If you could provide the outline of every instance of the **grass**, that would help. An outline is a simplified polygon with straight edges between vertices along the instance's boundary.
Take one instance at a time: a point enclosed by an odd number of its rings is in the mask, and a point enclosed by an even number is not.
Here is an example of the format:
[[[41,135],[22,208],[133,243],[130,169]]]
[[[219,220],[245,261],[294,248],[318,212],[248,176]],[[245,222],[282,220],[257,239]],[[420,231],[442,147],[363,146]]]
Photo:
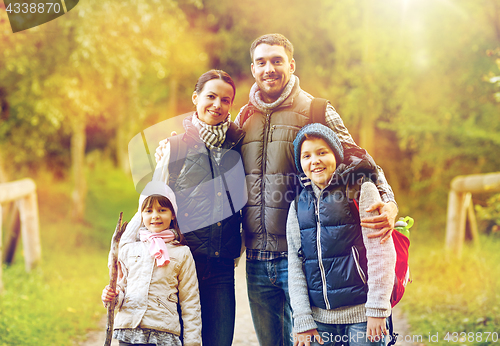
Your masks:
[[[73,345],[84,337],[89,329],[96,329],[100,320],[106,311],[100,300],[102,289],[108,282],[107,259],[110,240],[118,219],[119,212],[124,211],[124,220],[130,219],[135,211],[137,194],[133,189],[132,182],[124,174],[105,163],[90,172],[88,182],[89,190],[86,215],[84,223],[76,223],[71,220],[70,200],[71,183],[64,181],[55,181],[43,174],[37,178],[37,190],[39,201],[40,223],[42,247],[42,260],[40,265],[30,273],[25,273],[22,255],[22,244],[18,244],[16,256],[13,265],[3,267],[3,277],[4,291],[0,298],[0,346],[24,345]]]
[[[427,345],[491,345],[493,336],[500,334],[500,255],[500,237],[481,235],[479,248],[471,245],[466,246],[460,259],[444,252],[444,232],[439,233],[440,225],[433,226],[427,215],[417,219],[417,222],[412,237],[412,244],[410,250],[410,263],[413,281],[408,287],[401,303],[411,327],[411,338],[418,341],[418,336],[422,336],[422,342]],[[423,220],[419,226],[418,219]]]

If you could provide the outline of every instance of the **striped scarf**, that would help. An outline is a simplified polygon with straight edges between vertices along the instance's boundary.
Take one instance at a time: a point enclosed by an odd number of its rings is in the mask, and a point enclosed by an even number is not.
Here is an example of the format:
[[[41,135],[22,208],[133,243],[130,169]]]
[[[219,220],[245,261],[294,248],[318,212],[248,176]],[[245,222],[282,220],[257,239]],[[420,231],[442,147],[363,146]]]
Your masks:
[[[202,141],[206,144],[207,148],[211,150],[220,148],[224,142],[226,137],[226,134],[230,124],[229,120],[231,115],[229,114],[225,121],[217,125],[209,125],[199,119],[197,113],[194,113],[192,120],[193,124],[199,129],[199,134]]]

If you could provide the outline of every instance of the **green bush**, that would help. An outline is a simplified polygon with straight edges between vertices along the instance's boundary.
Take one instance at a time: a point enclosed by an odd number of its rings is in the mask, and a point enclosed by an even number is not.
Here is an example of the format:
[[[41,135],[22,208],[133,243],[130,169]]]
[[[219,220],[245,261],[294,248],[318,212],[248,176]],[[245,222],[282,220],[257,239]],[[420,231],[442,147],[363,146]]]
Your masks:
[[[477,218],[487,223],[486,229],[488,233],[491,231],[496,232],[500,232],[500,194],[495,194],[487,200],[486,206],[476,205],[475,207],[477,214]]]

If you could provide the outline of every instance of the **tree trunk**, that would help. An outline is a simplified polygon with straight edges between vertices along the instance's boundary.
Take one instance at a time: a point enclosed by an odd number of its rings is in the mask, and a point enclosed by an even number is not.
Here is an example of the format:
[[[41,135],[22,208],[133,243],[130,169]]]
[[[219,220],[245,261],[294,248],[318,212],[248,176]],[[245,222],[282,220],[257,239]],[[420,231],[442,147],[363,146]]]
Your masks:
[[[116,148],[117,166],[127,174],[131,173],[128,151],[128,143],[135,133],[131,133],[135,127],[134,124],[138,121],[137,117],[139,108],[138,99],[138,81],[134,79],[126,82],[122,85],[127,95],[119,95],[126,101],[120,102],[117,109],[118,111],[117,118],[118,120],[116,138]]]
[[[130,174],[130,167],[128,155],[128,146],[129,122],[125,120],[126,118],[125,114],[121,114],[117,116],[121,119],[119,120],[116,135],[116,150],[117,164],[119,168],[123,170],[126,174]],[[118,111],[125,111],[124,107],[120,107]]]
[[[0,184],[8,182],[8,177],[6,172],[4,169],[4,163],[1,151],[0,154]]]
[[[73,204],[72,209],[72,216],[74,220],[79,221],[83,220],[85,209],[87,186],[85,170],[85,159],[86,137],[85,128],[86,126],[85,117],[76,116],[72,120],[72,127],[73,133],[71,139],[71,160],[72,164],[73,186],[72,200]]]
[[[170,87],[169,85],[170,93],[168,103],[168,111],[167,118],[172,118],[178,115],[177,113],[178,103],[178,78],[177,76],[173,76],[170,80]],[[167,120],[165,119],[160,119],[163,120]]]
[[[372,24],[371,16],[373,15],[372,8],[368,3],[366,3],[363,12],[363,29],[364,33],[362,57],[364,68],[364,83],[366,91],[365,100],[365,112],[359,115],[360,123],[360,136],[359,145],[370,153],[373,153],[374,142],[375,122],[378,117],[377,111],[371,86],[374,81],[373,75],[374,53],[374,49],[371,30]]]
[[[362,115],[360,126],[360,135],[359,146],[364,149],[368,151],[371,155],[374,155],[374,140],[375,126],[374,115],[369,113]]]

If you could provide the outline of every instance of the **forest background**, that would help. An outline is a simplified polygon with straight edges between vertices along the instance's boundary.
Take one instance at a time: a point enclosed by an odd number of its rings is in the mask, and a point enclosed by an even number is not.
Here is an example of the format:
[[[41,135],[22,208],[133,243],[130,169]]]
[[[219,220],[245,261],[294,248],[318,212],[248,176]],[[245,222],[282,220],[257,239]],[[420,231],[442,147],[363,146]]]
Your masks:
[[[71,12],[51,22],[13,35],[4,6],[0,1],[0,183],[30,177],[37,181],[40,215],[43,258],[37,270],[25,274],[22,255],[19,250],[13,263],[3,269],[4,291],[0,297],[0,345],[69,345],[83,338],[88,329],[95,328],[104,311],[98,297],[107,280],[106,255],[119,211],[123,211],[127,220],[133,215],[137,201],[127,151],[129,141],[143,129],[193,109],[191,95],[197,78],[211,67],[228,71],[238,85],[232,116],[246,103],[253,80],[250,71],[249,45],[257,36],[277,31],[288,37],[295,46],[296,73],[303,89],[315,96],[330,99],[357,143],[369,151],[384,171],[395,192],[401,216],[411,215],[417,220],[412,233],[411,262],[413,280],[401,304],[412,326],[412,333],[423,336],[423,343],[446,344],[445,333],[467,333],[456,339],[459,344],[490,344],[485,333],[500,333],[500,287],[499,248],[500,197],[490,194],[473,195],[481,225],[480,247],[467,247],[461,259],[443,252],[447,198],[451,179],[456,176],[500,171],[500,91],[499,86],[500,0],[291,0],[241,1],[219,0],[149,0],[109,1],[82,0]],[[439,332],[439,343],[428,340]],[[10,218],[5,214],[4,231]]]

